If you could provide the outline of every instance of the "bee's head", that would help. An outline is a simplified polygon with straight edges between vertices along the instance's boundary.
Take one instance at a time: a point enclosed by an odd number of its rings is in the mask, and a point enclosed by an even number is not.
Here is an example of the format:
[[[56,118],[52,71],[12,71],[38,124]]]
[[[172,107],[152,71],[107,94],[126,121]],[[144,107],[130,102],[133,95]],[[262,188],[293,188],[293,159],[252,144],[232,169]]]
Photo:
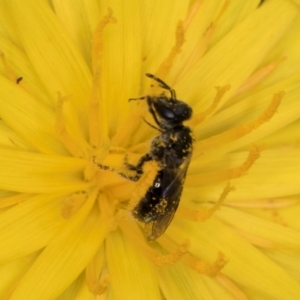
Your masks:
[[[175,99],[170,99],[163,95],[154,99],[153,100],[153,105],[157,114],[161,120],[165,121],[166,124],[169,123],[169,125],[175,126],[181,124],[182,122],[187,120],[191,118],[192,114],[192,108],[187,104],[179,100]]]

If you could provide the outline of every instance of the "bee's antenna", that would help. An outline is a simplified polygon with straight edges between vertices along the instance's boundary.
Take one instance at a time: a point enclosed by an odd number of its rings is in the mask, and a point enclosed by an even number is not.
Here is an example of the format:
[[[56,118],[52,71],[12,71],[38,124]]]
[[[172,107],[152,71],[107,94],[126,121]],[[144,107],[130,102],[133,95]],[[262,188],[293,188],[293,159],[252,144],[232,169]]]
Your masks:
[[[154,75],[149,73],[146,73],[146,76],[153,79],[159,83],[161,87],[165,89],[170,91],[172,101],[173,100],[177,99],[176,98],[176,93],[174,89],[173,89],[162,80]]]

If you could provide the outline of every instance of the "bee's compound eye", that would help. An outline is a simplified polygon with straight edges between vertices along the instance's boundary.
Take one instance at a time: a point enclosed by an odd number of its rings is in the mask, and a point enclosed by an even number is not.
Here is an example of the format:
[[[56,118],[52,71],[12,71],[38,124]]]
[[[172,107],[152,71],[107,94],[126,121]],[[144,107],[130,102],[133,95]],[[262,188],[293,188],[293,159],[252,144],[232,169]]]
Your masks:
[[[156,106],[156,110],[159,116],[164,119],[167,120],[172,120],[176,118],[176,115],[173,107],[171,107],[163,106],[160,102],[159,105]]]
[[[172,110],[167,109],[163,111],[163,114],[164,118],[169,119],[170,119],[170,120],[175,118],[175,116],[174,112],[170,111]]]

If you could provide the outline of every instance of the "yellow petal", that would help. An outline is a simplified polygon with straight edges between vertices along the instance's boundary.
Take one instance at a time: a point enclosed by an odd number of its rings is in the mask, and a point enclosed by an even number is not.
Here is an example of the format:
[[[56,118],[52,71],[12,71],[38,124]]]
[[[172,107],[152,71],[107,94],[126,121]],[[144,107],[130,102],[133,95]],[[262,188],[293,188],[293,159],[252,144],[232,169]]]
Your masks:
[[[295,278],[299,281],[300,281],[300,258],[299,253],[295,253],[288,251],[267,250],[263,252],[269,257],[279,265],[281,266]]]
[[[130,299],[134,300],[147,299],[152,300],[161,299],[160,293],[158,288],[156,276],[153,267],[147,258],[143,257],[141,253],[127,240],[118,232],[114,232],[107,237],[106,242],[106,252],[109,271],[111,275],[111,290],[108,292],[112,294],[113,299],[124,299],[124,295],[130,295]]]
[[[201,107],[207,107],[211,102],[215,93],[214,86],[232,85],[230,91],[225,95],[224,100],[230,96],[249,76],[255,69],[265,56],[280,39],[289,28],[296,15],[297,11],[293,5],[288,1],[274,0],[266,3],[247,18],[240,23],[231,31],[197,63],[179,83],[177,89],[179,95],[185,95],[185,99],[192,103]]]
[[[230,195],[230,199],[254,199],[286,196],[300,193],[300,187],[297,180],[300,170],[300,152],[296,149],[278,149],[274,150],[268,150],[262,153],[261,157],[249,171],[247,176],[235,180],[234,184],[237,188],[235,192]],[[249,190],[251,191],[249,196]]]
[[[18,146],[18,147],[26,151],[34,152],[35,149],[32,147],[13,130],[9,127],[2,121],[0,123],[0,144],[2,148],[15,148],[17,144]]]
[[[155,73],[162,62],[165,60],[175,43],[175,34],[177,25],[180,20],[182,21],[185,19],[189,6],[189,1],[176,1],[168,0],[159,2],[155,1],[147,0],[142,2],[141,12],[142,16],[143,40],[143,46],[142,51],[143,59],[145,60],[142,72],[145,73]]]
[[[81,190],[87,188],[90,184],[83,181],[83,172],[86,162],[82,160],[64,157],[54,156],[49,156],[33,153],[0,149],[0,159],[2,168],[0,170],[0,189],[22,192],[35,193],[61,192]]]
[[[216,255],[220,250],[229,261],[221,272],[242,286],[244,286],[270,297],[272,299],[297,299],[300,292],[300,284],[282,268],[268,258],[260,251],[233,232],[231,228],[213,218],[206,222],[200,223],[194,223],[187,221],[183,222],[178,218],[173,222],[175,226],[170,226],[169,233],[179,241],[185,239],[188,235],[191,241],[191,251],[195,256],[210,262],[214,261]]]
[[[64,95],[71,95],[73,104],[77,111],[77,116],[86,134],[87,114],[87,105],[90,92],[89,90],[91,83],[91,75],[84,60],[51,10],[44,1],[38,2],[30,0],[25,3],[21,0],[17,0],[8,4],[10,9],[18,31],[22,37],[22,44],[35,70],[44,84],[55,103],[57,99],[57,91]]]
[[[111,131],[115,132],[118,127],[127,119],[130,107],[127,100],[132,97],[139,96],[139,83],[141,72],[142,57],[141,56],[142,40],[141,17],[140,19],[141,7],[141,1],[136,0],[130,1],[123,1],[110,0],[106,1],[100,1],[100,10],[102,15],[107,14],[107,9],[111,7],[113,16],[118,22],[114,24],[109,24],[104,28],[102,61],[100,86],[102,91],[101,96],[106,105],[108,121]]]
[[[15,29],[15,24],[10,11],[8,3],[2,2],[0,8],[0,14],[1,20],[2,20],[0,29],[1,31],[1,35],[10,40],[16,45],[22,48],[22,43],[21,45],[20,37],[18,33]]]
[[[278,82],[273,85],[252,94],[248,97],[215,115],[207,122],[196,129],[196,133],[201,136],[204,132],[205,136],[211,135],[229,128],[244,124],[255,119],[264,112],[271,102],[273,95],[283,90],[285,94],[276,112],[269,121],[264,123],[250,133],[226,143],[222,138],[223,134],[213,136],[198,143],[200,148],[205,152],[205,144],[209,144],[211,146],[218,146],[218,148],[213,150],[226,152],[255,142],[295,121],[300,117],[297,113],[299,105],[298,100],[300,96],[300,76],[297,74]]]
[[[300,190],[299,180],[298,180],[300,169],[300,152],[296,149],[275,149],[262,151],[261,155],[259,158],[250,169],[245,176],[232,180],[232,184],[237,189],[229,195],[227,201],[242,201],[246,200],[267,198],[267,199],[298,194]],[[224,188],[225,184],[224,182],[212,185],[202,186],[198,197],[199,201],[203,200],[208,201],[216,201]],[[246,152],[241,152],[239,153],[231,154],[221,158],[224,163],[220,162],[220,166],[239,166],[245,160]],[[204,177],[205,179],[205,173],[199,175],[199,178]],[[188,192],[192,194],[192,189]],[[187,182],[188,184],[189,177],[187,177]]]
[[[220,210],[216,212],[216,216],[225,222],[236,228],[237,232],[245,235],[246,238],[249,237],[249,241],[251,244],[253,236],[253,244],[256,244],[255,242],[256,238],[258,240],[257,244],[263,246],[267,247],[287,249],[293,250],[300,249],[300,233],[288,227],[280,225],[252,215],[248,214],[236,209],[234,209],[224,206]]]
[[[34,252],[46,246],[49,242],[62,226],[62,219],[58,212],[61,206],[62,199],[63,199],[61,195],[39,195],[22,203],[17,205],[0,215],[0,234],[1,238],[0,259],[2,263],[10,260],[19,258]]]
[[[80,51],[84,59],[91,69],[91,48],[92,32],[95,30],[97,23],[100,19],[100,13],[98,5],[96,1],[74,1],[70,0],[64,1],[54,0],[53,3],[54,9],[57,17],[61,22],[65,28],[68,34],[76,46]]]
[[[179,264],[177,264],[173,266],[164,267],[160,268],[158,273],[159,277],[159,284],[162,291],[167,299],[195,299],[212,300],[217,299],[217,295],[221,296],[222,294],[222,299],[235,299],[229,292],[216,283],[215,279],[207,279],[214,282],[210,283],[213,287],[213,289],[207,287],[204,281],[204,276],[197,273]]]
[[[281,210],[281,214],[283,219],[287,222],[289,227],[292,228],[293,228],[299,231],[300,229],[299,215],[300,211],[300,205],[293,205]],[[298,198],[297,199],[298,201]]]
[[[95,295],[89,291],[87,287],[86,282],[85,274],[83,273],[68,287],[64,293],[59,296],[56,300],[75,300],[73,299],[80,300],[95,300]]]
[[[254,11],[256,10],[260,2],[259,0],[243,1],[236,0],[232,1],[228,1],[228,6],[224,9],[224,13],[220,12],[220,8],[221,4],[225,6],[223,3],[219,2],[219,9],[215,9],[215,14],[222,14],[219,18],[221,19],[217,20],[216,29],[211,42],[210,46],[214,45],[234,27],[242,20],[244,19]],[[218,2],[216,1],[210,1],[213,2]]]
[[[14,72],[18,76],[23,78],[23,82],[26,82],[26,86],[31,93],[33,95],[42,102],[48,107],[52,107],[53,103],[50,98],[47,91],[33,69],[30,61],[24,51],[11,42],[11,41],[0,36],[0,48],[5,57],[5,59],[10,67]],[[4,69],[3,63],[0,63],[0,69],[3,71],[1,72],[6,78],[7,74]]]
[[[233,293],[230,291],[225,287],[218,282],[215,278],[211,278],[207,276],[203,276],[202,278],[203,282],[207,285],[207,287],[210,291],[213,296],[213,299],[226,299],[231,300],[244,299],[243,294],[244,293],[238,290],[238,292],[234,291],[238,294]]]
[[[41,103],[39,101],[20,89],[6,79],[0,76],[0,96],[2,100],[1,102],[0,111],[1,117],[5,123],[9,126],[31,145],[41,152],[45,153],[58,154],[56,153],[66,154],[66,151],[58,140],[55,139],[56,135],[54,128],[54,114]]]
[[[28,255],[19,259],[16,259],[12,261],[5,264],[1,264],[0,269],[0,278],[1,282],[0,289],[0,298],[3,299],[7,299],[6,297],[10,295],[13,291],[15,286],[15,284],[20,278],[28,269],[31,265],[34,259],[36,259],[37,254],[35,252],[34,254]]]
[[[288,146],[291,145],[295,145],[298,143],[299,135],[300,121],[298,120],[289,125],[284,127],[281,129],[268,136],[267,136],[258,142],[260,144],[264,145],[265,147],[272,148],[278,147],[286,145]]]
[[[280,64],[276,70],[276,71],[269,75],[266,79],[261,82],[260,86],[266,87],[279,81],[289,77],[300,72],[300,54],[298,50],[300,46],[300,42],[298,38],[300,34],[300,15],[298,14],[293,23],[280,42],[276,44],[262,63],[264,65],[281,58],[285,59]]]
[[[98,214],[94,211],[90,211],[94,202],[95,192],[80,211],[73,218],[69,219],[66,225],[54,238],[36,260],[17,287],[15,291],[10,299],[15,300],[24,299],[24,298],[33,300],[46,299],[56,299],[80,274],[91,260],[97,251],[99,246],[103,241],[105,232],[103,224]]]

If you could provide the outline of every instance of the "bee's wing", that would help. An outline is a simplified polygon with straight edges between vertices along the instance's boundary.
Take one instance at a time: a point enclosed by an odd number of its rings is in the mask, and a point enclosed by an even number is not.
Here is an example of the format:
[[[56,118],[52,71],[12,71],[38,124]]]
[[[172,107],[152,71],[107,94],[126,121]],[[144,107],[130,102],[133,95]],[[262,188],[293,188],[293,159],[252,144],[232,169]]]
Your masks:
[[[149,241],[156,239],[163,234],[170,224],[178,207],[187,171],[191,158],[191,154],[185,158],[185,160],[180,167],[174,167],[176,166],[173,160],[173,156],[171,155],[166,156],[166,167],[162,171],[162,190],[161,199],[159,204],[161,208],[156,218],[153,219],[145,225],[145,230],[147,237]]]

